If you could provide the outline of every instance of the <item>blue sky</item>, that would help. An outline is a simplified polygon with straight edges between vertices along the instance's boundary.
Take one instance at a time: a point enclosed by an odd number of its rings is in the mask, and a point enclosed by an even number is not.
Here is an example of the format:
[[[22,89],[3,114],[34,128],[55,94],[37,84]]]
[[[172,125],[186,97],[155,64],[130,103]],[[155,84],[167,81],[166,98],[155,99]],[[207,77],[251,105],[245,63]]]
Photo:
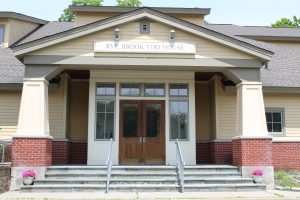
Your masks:
[[[250,26],[254,25],[267,26],[279,19],[283,17],[290,18],[295,15],[300,17],[300,1],[298,0],[244,0],[166,0],[142,0],[142,4],[145,6],[178,7],[189,7],[212,8],[211,14],[206,18],[210,23],[246,25]],[[71,0],[0,0],[0,11],[12,11],[33,16],[51,21],[56,21],[64,8],[71,4]],[[104,5],[111,6],[116,4],[116,0],[104,0]]]

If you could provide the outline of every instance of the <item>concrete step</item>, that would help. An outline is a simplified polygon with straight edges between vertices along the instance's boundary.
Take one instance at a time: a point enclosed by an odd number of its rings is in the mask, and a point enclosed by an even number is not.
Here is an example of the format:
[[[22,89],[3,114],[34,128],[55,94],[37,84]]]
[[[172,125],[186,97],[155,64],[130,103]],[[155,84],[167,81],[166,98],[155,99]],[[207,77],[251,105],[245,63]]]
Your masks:
[[[226,185],[218,184],[201,184],[199,185],[186,185],[184,189],[185,192],[225,192],[223,191],[231,192],[236,191],[234,192],[243,191],[262,191],[266,189],[266,186],[263,184],[230,184]],[[98,192],[105,191],[105,185],[100,185],[90,184],[84,185],[78,184],[80,185],[43,185],[23,186],[21,190],[23,192],[94,192]],[[178,191],[179,189],[178,184],[172,184],[158,185],[154,184],[144,185],[145,184],[140,185],[136,184],[137,185],[116,185],[110,185],[110,191],[127,192],[125,191],[131,192],[164,191],[164,192],[169,191]]]
[[[193,178],[187,178],[185,179],[185,183],[186,185],[209,184],[249,184],[254,183],[252,179],[230,178],[220,179],[222,178],[209,178],[205,179]],[[106,184],[106,179],[84,179],[80,178],[82,179],[53,179],[37,180],[35,181],[35,185],[45,185],[66,184]],[[135,184],[171,184],[178,183],[178,182],[177,178],[173,177],[175,178],[169,177],[171,178],[167,178],[163,179],[162,178],[152,179],[131,179],[133,178],[127,179],[111,179],[110,181],[111,185],[118,184],[128,184],[126,185]]]

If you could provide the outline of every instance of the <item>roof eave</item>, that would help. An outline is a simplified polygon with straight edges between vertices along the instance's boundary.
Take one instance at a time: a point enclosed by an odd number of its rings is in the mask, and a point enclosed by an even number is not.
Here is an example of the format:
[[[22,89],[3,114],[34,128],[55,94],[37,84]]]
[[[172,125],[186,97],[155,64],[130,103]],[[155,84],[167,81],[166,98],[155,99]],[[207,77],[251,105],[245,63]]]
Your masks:
[[[300,37],[286,36],[273,36],[257,35],[236,35],[238,36],[247,38],[252,39],[258,40],[271,41],[300,41]]]
[[[197,15],[209,15],[211,10],[210,8],[184,8],[164,7],[127,7],[107,6],[97,6],[99,7],[91,6],[76,6],[72,5],[68,7],[74,12],[93,12],[112,13],[124,13],[133,11],[142,8],[148,8],[156,10],[160,12],[161,12],[169,14],[178,14]]]
[[[37,18],[22,14],[13,12],[1,12],[0,10],[0,18],[11,18],[21,20],[27,21],[39,24],[44,24],[48,23],[48,21]]]

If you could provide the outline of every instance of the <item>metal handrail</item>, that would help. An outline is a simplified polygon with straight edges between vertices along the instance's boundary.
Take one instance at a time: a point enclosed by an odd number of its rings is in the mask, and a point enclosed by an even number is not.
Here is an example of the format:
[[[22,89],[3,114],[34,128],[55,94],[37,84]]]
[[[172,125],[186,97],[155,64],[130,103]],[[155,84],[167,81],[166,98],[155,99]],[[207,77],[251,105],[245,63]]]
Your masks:
[[[176,146],[176,152],[177,172],[178,183],[180,188],[180,192],[184,193],[184,170],[185,162],[184,162],[180,147],[179,142],[179,141],[177,138],[175,142]]]
[[[111,137],[110,141],[110,145],[107,159],[106,163],[107,167],[107,174],[106,189],[106,193],[110,192],[109,191],[110,182],[112,167],[112,152],[113,140]]]

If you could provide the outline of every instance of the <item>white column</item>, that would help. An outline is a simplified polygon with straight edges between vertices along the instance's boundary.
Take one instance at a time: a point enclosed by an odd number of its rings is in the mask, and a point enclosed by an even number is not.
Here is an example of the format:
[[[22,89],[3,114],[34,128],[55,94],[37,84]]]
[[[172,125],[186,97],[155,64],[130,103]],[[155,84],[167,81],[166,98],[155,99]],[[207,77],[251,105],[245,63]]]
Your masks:
[[[266,128],[265,110],[262,90],[262,86],[261,82],[242,82],[237,85],[237,136],[256,137],[267,137],[268,135],[267,126]]]
[[[18,127],[17,132],[15,136],[18,137],[49,137],[49,123],[48,100],[48,81],[44,79],[27,79],[29,80],[24,79],[20,110],[19,114]]]

